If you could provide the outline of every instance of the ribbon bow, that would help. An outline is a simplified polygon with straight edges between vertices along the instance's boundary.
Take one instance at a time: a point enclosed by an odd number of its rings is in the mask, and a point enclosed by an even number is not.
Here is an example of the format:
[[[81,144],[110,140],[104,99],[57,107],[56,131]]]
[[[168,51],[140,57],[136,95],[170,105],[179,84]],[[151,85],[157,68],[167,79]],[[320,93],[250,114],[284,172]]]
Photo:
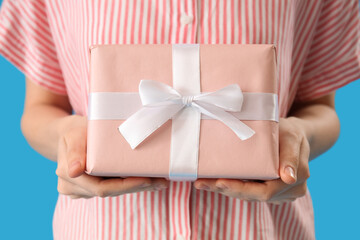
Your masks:
[[[192,107],[211,118],[219,120],[229,127],[241,140],[245,140],[251,137],[255,132],[249,127],[229,112],[237,112],[241,111],[243,100],[243,95],[240,87],[236,84],[229,85],[214,92],[184,96],[168,85],[163,83],[151,80],[141,80],[139,87],[139,93],[143,107],[132,115],[124,122],[119,126],[119,130],[130,145],[133,150],[151,134],[185,107]]]

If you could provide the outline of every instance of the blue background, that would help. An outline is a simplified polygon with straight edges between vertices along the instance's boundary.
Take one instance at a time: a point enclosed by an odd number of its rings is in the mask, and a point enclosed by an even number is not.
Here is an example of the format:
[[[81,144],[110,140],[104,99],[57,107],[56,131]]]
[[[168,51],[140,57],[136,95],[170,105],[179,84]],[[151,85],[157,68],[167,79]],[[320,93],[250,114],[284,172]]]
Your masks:
[[[22,135],[20,128],[20,120],[23,107],[25,86],[23,74],[0,56],[1,87],[0,102],[1,116],[0,121],[1,131],[0,146],[1,158],[0,167],[1,171],[0,178],[0,239],[51,239],[52,235],[51,228],[53,211],[56,203],[57,195],[57,178],[55,174],[56,164],[44,158],[31,149]],[[360,163],[359,137],[360,133],[359,121],[360,117],[360,98],[357,97],[360,91],[360,81],[355,81],[337,91],[336,100],[336,107],[341,123],[341,132],[340,137],[332,149],[310,163],[311,176],[308,183],[312,195],[315,212],[315,223],[317,239],[354,239],[354,236],[358,236],[360,206],[357,202],[360,196],[358,182]]]
[[[57,178],[55,174],[56,164],[44,158],[31,149],[22,135],[20,128],[20,121],[23,108],[25,88],[24,75],[3,58],[0,57],[1,88],[0,101],[0,150],[1,154],[0,161],[0,239],[52,239],[52,218],[57,198]],[[356,81],[337,91],[336,100],[336,109],[341,122],[341,132],[340,137],[334,147],[327,152],[310,163],[311,176],[308,183],[313,200],[315,212],[315,225],[317,239],[352,239],[359,236],[359,224],[360,206],[358,202],[360,198],[358,181],[360,165],[360,147],[359,143],[360,129],[359,125],[360,113],[360,99],[358,95],[360,91],[360,81]]]

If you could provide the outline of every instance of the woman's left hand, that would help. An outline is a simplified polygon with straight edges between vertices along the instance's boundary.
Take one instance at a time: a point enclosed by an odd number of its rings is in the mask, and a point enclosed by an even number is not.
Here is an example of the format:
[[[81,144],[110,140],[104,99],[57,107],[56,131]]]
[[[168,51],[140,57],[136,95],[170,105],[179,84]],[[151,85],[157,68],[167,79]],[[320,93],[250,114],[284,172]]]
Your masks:
[[[296,117],[280,118],[279,135],[280,179],[264,181],[245,181],[233,179],[197,179],[193,185],[197,188],[221,193],[228,196],[246,200],[265,201],[273,203],[281,203],[287,201],[292,201],[305,195],[307,190],[306,182],[310,175],[308,166],[310,149],[309,142],[307,138],[302,120]]]

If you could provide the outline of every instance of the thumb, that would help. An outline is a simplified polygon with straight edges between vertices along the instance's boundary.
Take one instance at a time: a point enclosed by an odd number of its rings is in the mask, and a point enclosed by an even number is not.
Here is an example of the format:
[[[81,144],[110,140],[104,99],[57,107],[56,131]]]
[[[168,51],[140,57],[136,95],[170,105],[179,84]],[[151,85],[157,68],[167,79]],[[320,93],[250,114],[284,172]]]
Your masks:
[[[283,139],[281,140],[280,141],[280,174],[281,180],[287,184],[292,184],[296,182],[297,180],[297,171],[299,161],[300,149],[300,143],[294,139]]]
[[[85,170],[86,162],[86,138],[87,140],[86,128],[78,128],[74,129],[66,135],[65,140],[67,148],[67,155],[66,153],[67,159],[68,173],[69,177],[74,178],[75,178],[83,174]]]

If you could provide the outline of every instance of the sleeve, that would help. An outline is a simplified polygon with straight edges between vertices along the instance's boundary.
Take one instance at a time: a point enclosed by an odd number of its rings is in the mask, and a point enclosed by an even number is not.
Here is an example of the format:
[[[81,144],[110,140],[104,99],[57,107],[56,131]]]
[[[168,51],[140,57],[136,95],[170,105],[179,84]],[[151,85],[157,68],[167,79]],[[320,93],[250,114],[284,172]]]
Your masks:
[[[359,4],[357,0],[325,0],[319,18],[309,52],[307,56],[303,70],[301,74],[297,91],[295,101],[308,101],[323,96],[351,82],[360,78],[360,35]]]
[[[67,94],[60,65],[57,56],[56,48],[53,39],[49,24],[46,6],[43,0],[4,0],[0,10],[0,54],[27,76],[30,79],[36,83],[55,93],[63,95]]]

